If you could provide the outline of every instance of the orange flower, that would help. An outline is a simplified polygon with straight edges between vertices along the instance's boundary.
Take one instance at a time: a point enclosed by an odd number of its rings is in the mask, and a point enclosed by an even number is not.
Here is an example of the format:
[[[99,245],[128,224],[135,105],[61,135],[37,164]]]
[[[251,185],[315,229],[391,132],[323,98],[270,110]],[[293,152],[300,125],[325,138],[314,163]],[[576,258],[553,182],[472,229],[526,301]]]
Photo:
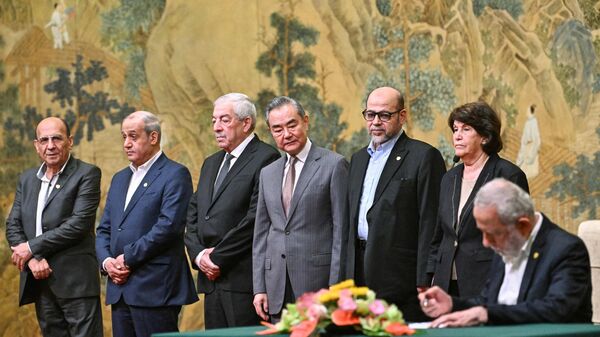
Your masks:
[[[409,328],[407,325],[395,322],[388,325],[385,330],[388,334],[389,333],[394,336],[407,335],[413,335],[415,332],[415,330]]]
[[[359,317],[355,315],[353,311],[349,311],[338,309],[334,311],[333,311],[331,315],[331,319],[334,324],[340,326],[348,326],[358,324],[360,323]]]
[[[306,320],[296,325],[291,328],[292,332],[291,331],[290,337],[309,337],[315,329],[317,325],[318,321],[316,320]]]
[[[256,332],[257,335],[263,335],[276,334],[280,332],[276,327],[275,325],[267,322],[262,321],[261,324],[264,326],[268,327],[268,329]]]

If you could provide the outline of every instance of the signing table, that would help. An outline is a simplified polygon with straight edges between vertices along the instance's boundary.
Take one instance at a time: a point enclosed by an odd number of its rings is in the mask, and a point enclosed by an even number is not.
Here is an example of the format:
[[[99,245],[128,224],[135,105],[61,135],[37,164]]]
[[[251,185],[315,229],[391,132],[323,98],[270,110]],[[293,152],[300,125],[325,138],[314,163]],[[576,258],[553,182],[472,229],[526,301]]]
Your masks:
[[[535,337],[560,336],[568,337],[591,336],[600,336],[600,326],[596,326],[591,324],[530,324],[526,325],[497,326],[481,327],[459,328],[434,329],[420,330],[414,336],[453,337]],[[256,337],[255,332],[265,329],[257,326],[258,327],[251,327],[219,329],[191,332],[173,333],[155,334],[154,337]],[[363,335],[336,335],[336,337],[358,337]],[[288,337],[289,335],[277,334],[279,335],[266,335],[274,337]]]

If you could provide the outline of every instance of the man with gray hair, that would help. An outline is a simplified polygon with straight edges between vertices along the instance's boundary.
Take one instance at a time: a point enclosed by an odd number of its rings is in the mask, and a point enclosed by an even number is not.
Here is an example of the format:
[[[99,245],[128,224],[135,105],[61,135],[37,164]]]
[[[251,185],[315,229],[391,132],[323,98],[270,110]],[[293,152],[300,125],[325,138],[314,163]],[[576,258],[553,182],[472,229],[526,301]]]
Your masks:
[[[256,221],[254,232],[253,261],[254,305],[257,314],[266,320],[270,317],[275,320],[279,319],[283,307],[307,291],[316,291],[339,281],[342,270],[343,234],[347,221],[347,202],[348,164],[343,156],[312,144],[308,137],[309,117],[297,100],[282,96],[273,99],[266,108],[266,115],[269,128],[278,148],[286,153],[284,157],[265,167],[261,172]]]
[[[434,287],[419,295],[423,311],[431,317],[439,317],[431,323],[433,327],[466,326],[484,324],[565,323],[590,323],[592,315],[590,262],[587,250],[582,240],[558,227],[542,214],[534,211],[533,203],[528,194],[516,185],[502,178],[496,178],[482,187],[474,199],[473,215],[483,235],[483,245],[492,249],[497,253],[492,263],[486,286],[478,297],[469,299],[451,297],[438,287]]]
[[[253,133],[256,122],[256,108],[246,95],[238,93],[230,93],[218,98],[214,103],[212,123],[217,145],[222,149],[206,158],[201,169],[197,189],[190,201],[187,218],[187,229],[185,240],[188,252],[193,268],[199,270],[198,279],[198,292],[205,294],[204,310],[206,329],[253,325],[259,324],[259,318],[253,309],[252,278],[252,242],[258,192],[260,169],[280,157],[279,151],[263,142]]]
[[[160,120],[151,112],[137,111],[126,117],[122,124],[121,133],[125,153],[131,164],[113,176],[102,218],[97,229],[96,248],[98,260],[109,279],[106,288],[106,303],[111,306],[113,337],[150,337],[153,333],[177,331],[179,313],[182,305],[190,304],[198,300],[185,254],[184,241],[185,220],[187,208],[192,192],[191,175],[186,167],[167,158],[160,148],[161,133]]]

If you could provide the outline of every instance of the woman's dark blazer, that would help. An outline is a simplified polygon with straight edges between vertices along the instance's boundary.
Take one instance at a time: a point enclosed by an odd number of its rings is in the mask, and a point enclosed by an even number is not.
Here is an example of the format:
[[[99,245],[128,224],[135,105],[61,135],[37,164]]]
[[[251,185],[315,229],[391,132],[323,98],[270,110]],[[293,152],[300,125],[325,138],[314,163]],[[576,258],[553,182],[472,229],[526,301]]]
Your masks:
[[[482,233],[477,229],[475,220],[472,214],[473,202],[476,193],[485,183],[498,177],[502,177],[515,183],[529,193],[528,183],[525,174],[519,167],[493,153],[487,161],[477,179],[473,190],[463,208],[460,219],[457,219],[464,165],[462,164],[448,171],[442,178],[437,222],[431,244],[428,265],[428,273],[433,275],[433,285],[439,286],[447,292],[452,274],[452,264],[455,260],[459,293],[460,297],[478,296],[485,283],[493,255],[493,251],[482,246]],[[454,231],[456,222],[458,231]]]

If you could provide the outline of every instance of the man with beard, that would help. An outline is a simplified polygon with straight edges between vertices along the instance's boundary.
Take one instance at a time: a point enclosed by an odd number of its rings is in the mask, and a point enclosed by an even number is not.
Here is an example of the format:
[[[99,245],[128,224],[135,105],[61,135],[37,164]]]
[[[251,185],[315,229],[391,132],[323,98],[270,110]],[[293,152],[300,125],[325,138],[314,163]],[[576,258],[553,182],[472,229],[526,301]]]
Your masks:
[[[432,323],[432,327],[463,326],[487,324],[562,323],[590,323],[592,315],[590,262],[587,250],[581,239],[561,229],[542,214],[534,211],[533,203],[528,194],[516,185],[502,178],[497,178],[482,187],[474,199],[473,215],[483,235],[483,245],[493,249],[497,254],[492,262],[487,283],[479,297],[468,299],[451,297],[438,287],[434,287],[419,295],[423,311],[431,317],[439,317]]]
[[[355,278],[357,284],[369,286],[383,299],[398,306],[407,320],[418,321],[426,318],[420,310],[417,295],[417,288],[430,286],[426,271],[430,243],[436,221],[441,178],[445,171],[444,161],[439,151],[430,145],[407,136],[401,127],[406,123],[407,112],[404,108],[404,97],[398,90],[388,87],[374,89],[367,97],[366,108],[362,113],[371,139],[369,145],[353,154],[350,165],[349,184],[350,233],[347,244],[346,278]]]

